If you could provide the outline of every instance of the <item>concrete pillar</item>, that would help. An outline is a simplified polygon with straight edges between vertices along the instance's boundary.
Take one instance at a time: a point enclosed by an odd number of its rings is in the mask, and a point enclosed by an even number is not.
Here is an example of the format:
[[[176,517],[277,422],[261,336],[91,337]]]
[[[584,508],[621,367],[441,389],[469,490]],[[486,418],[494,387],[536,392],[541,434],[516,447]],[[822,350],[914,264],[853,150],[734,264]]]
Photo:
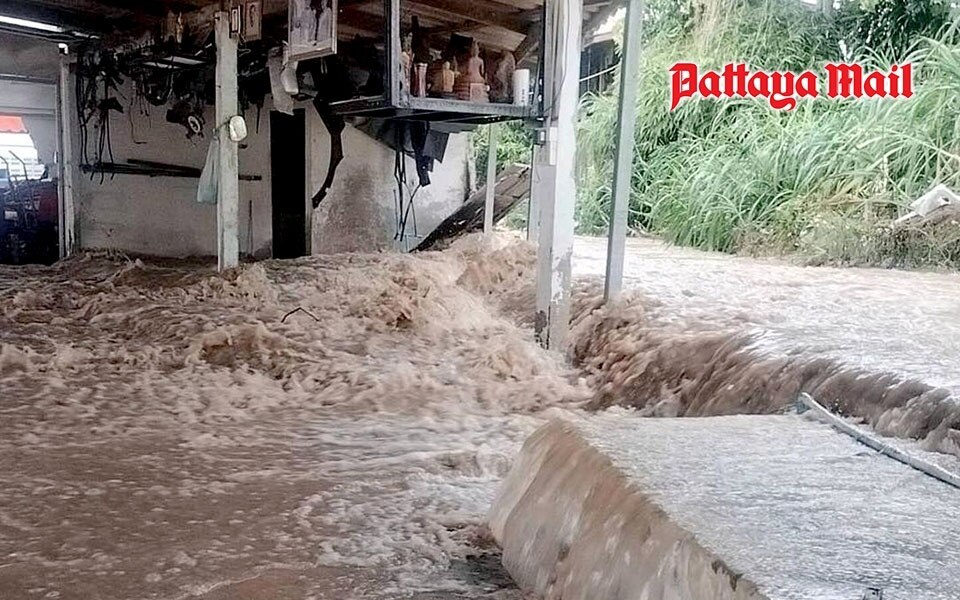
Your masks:
[[[74,153],[72,127],[76,114],[75,110],[73,77],[71,73],[72,55],[61,53],[59,59],[58,94],[58,104],[57,109],[59,158],[58,162],[59,178],[58,190],[59,234],[59,253],[61,259],[70,256],[78,249],[77,221],[74,194],[74,177],[77,170]]]
[[[489,236],[493,231],[493,227],[496,186],[497,164],[498,128],[497,123],[489,124],[488,151],[486,177],[486,189],[483,230],[485,235]]]
[[[575,131],[579,92],[580,46],[582,0],[547,0],[547,37],[544,48],[555,48],[555,53],[547,52],[545,64],[548,81],[544,94],[545,104],[548,112],[545,124],[545,142],[537,153],[533,168],[534,192],[540,205],[540,226],[538,252],[536,335],[541,344],[550,349],[559,350],[563,348],[569,325],[569,313],[576,190],[575,171],[576,136]]]
[[[540,221],[539,195],[535,193],[536,183],[531,170],[530,183],[530,190],[528,202],[526,240],[532,242],[539,240]],[[538,144],[533,144],[531,151],[531,166],[536,163],[536,159],[538,148]]]
[[[218,270],[222,271],[239,266],[239,213],[238,144],[230,139],[228,131],[228,121],[239,113],[238,98],[237,50],[237,41],[230,36],[229,12],[218,12],[215,16],[215,40],[217,51],[217,60],[215,78],[215,112],[216,128],[219,144],[218,194],[217,203]]]
[[[621,292],[622,286],[627,225],[635,143],[635,123],[637,84],[637,70],[639,66],[641,17],[643,10],[643,0],[628,0],[627,12],[624,27],[623,49],[620,70],[619,115],[617,127],[617,146],[611,204],[605,284],[605,299],[609,301]]]

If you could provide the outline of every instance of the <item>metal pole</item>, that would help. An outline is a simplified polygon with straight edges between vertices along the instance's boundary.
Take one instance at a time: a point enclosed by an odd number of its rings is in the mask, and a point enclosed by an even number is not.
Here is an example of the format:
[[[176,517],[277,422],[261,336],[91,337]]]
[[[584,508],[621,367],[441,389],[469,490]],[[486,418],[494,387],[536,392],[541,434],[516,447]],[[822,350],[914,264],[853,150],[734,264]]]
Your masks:
[[[238,144],[230,139],[228,125],[230,119],[238,114],[238,90],[237,41],[230,36],[230,21],[228,12],[218,12],[215,16],[215,39],[217,51],[217,60],[215,78],[215,120],[219,151],[217,214],[218,265],[220,271],[236,267],[239,263],[239,211]]]
[[[488,155],[487,159],[484,219],[484,223],[483,227],[484,235],[489,235],[493,232],[497,165],[498,125],[494,123],[489,125],[488,148]]]
[[[576,116],[579,99],[580,39],[582,16],[582,0],[547,0],[547,22],[557,42],[547,53],[556,52],[554,59],[546,59],[547,65],[555,65],[555,71],[545,78],[554,92],[544,89],[544,99],[548,97],[545,142],[536,154],[532,177],[537,183],[533,193],[538,197],[541,215],[538,250],[537,285],[537,312],[535,318],[535,331],[538,341],[551,350],[563,350],[569,325],[571,278],[576,190],[575,167],[576,145]]]
[[[623,36],[624,49],[620,69],[619,117],[617,127],[617,149],[613,182],[604,296],[607,301],[616,297],[622,288],[625,248],[635,141],[635,122],[637,83],[637,71],[639,66],[641,17],[643,9],[642,0],[628,0],[628,4]]]

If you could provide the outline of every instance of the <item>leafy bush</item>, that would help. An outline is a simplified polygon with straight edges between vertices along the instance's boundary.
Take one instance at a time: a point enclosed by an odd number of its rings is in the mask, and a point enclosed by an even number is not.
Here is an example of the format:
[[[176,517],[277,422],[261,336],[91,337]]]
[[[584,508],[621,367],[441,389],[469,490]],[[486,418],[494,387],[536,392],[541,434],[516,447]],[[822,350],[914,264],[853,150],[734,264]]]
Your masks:
[[[831,20],[795,2],[780,0],[721,0],[697,7],[687,19],[662,19],[645,44],[639,78],[635,157],[630,208],[630,225],[655,232],[676,243],[727,251],[762,248],[783,251],[812,251],[812,239],[822,251],[824,235],[847,239],[854,228],[838,225],[853,222],[883,225],[902,212],[908,203],[938,182],[957,186],[960,150],[960,54],[955,27],[946,30],[935,39],[923,38],[895,50],[868,48],[862,42],[840,44],[853,36],[843,31],[844,19]],[[676,60],[691,60],[711,69],[730,61],[746,61],[752,68],[801,70],[822,68],[824,62],[839,60],[842,47],[860,47],[856,60],[874,68],[888,68],[894,55],[914,63],[914,97],[908,100],[839,101],[824,99],[801,103],[794,112],[774,112],[762,101],[687,101],[669,113],[667,70]],[[578,225],[582,233],[606,229],[612,174],[613,142],[617,109],[614,92],[584,99],[580,120]],[[902,244],[874,246],[888,252],[902,251]]]
[[[498,172],[509,165],[517,163],[529,164],[531,159],[532,131],[519,122],[509,122],[499,124],[497,152],[497,158]],[[477,129],[472,132],[471,144],[478,177],[485,177],[487,165],[489,137],[489,125]]]

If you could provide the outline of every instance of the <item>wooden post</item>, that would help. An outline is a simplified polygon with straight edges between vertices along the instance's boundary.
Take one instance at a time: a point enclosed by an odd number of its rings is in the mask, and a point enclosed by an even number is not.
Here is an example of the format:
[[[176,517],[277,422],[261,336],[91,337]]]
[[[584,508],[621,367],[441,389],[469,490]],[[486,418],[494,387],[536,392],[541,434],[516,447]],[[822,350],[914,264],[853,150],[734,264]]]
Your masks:
[[[617,296],[622,288],[626,236],[633,165],[637,84],[637,70],[639,66],[641,16],[643,11],[642,0],[628,0],[627,12],[624,27],[623,51],[620,68],[619,114],[617,126],[617,149],[613,181],[605,283],[605,300],[609,301]]]
[[[389,104],[396,106],[401,102],[401,83],[403,76],[403,68],[401,62],[402,45],[401,32],[400,0],[384,0],[384,5],[386,23],[385,42],[386,46],[387,66],[385,70],[385,93]],[[407,96],[405,100],[410,101]]]
[[[59,173],[58,195],[59,229],[59,257],[63,258],[71,256],[78,248],[77,222],[74,195],[74,177],[77,167],[75,163],[73,147],[72,124],[76,113],[73,108],[74,87],[70,69],[73,60],[69,54],[61,53],[59,57],[58,97],[57,115],[58,119],[59,147],[58,167]]]
[[[238,114],[237,41],[230,36],[230,21],[228,12],[218,12],[215,16],[215,40],[217,51],[217,60],[215,78],[215,122],[219,145],[219,156],[217,213],[218,269],[222,271],[239,266],[239,230],[238,213],[239,209],[238,144],[230,139],[228,128],[229,120]]]
[[[574,230],[574,208],[576,196],[575,165],[576,142],[575,123],[579,97],[580,44],[582,0],[547,0],[547,21],[549,43],[544,47],[556,49],[553,58],[549,50],[544,60],[549,68],[546,79],[549,88],[544,90],[547,113],[544,144],[537,152],[532,175],[536,185],[534,192],[538,197],[541,214],[538,251],[536,335],[541,344],[550,349],[559,350],[563,348],[569,325],[571,270]]]
[[[483,232],[486,237],[493,233],[494,219],[494,212],[496,188],[497,162],[498,130],[498,125],[495,123],[489,125],[488,150],[486,177],[486,189]]]

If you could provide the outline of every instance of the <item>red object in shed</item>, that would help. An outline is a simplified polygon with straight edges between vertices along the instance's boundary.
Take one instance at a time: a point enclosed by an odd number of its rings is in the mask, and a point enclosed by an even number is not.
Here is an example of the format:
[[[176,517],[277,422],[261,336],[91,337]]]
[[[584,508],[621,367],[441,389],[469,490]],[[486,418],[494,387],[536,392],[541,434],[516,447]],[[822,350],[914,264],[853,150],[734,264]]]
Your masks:
[[[0,115],[0,133],[29,133],[25,127],[21,118],[16,116],[10,116]]]

